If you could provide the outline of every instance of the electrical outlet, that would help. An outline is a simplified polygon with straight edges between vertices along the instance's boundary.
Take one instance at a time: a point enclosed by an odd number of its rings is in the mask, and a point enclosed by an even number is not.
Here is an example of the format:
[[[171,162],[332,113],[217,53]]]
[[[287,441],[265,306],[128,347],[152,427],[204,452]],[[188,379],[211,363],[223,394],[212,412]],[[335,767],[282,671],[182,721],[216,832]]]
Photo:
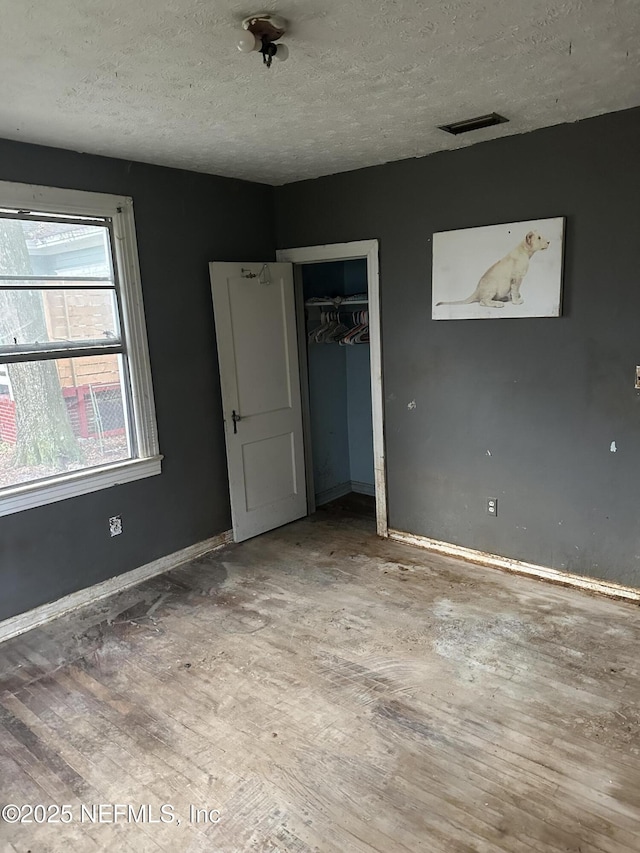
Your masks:
[[[122,520],[122,516],[118,515],[113,517],[110,517],[108,521],[109,525],[109,532],[111,537],[113,537],[122,534],[123,530]]]
[[[497,498],[487,498],[487,514],[493,517],[497,517],[498,511],[498,502]]]

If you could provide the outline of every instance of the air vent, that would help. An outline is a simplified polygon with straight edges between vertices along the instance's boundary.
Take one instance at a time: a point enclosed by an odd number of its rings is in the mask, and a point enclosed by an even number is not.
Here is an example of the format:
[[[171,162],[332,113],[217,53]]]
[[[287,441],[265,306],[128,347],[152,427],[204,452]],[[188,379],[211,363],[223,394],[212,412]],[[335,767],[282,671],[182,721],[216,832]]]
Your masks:
[[[465,120],[442,126],[438,129],[440,129],[454,135],[460,134],[508,122],[508,119],[496,113],[481,116]]]

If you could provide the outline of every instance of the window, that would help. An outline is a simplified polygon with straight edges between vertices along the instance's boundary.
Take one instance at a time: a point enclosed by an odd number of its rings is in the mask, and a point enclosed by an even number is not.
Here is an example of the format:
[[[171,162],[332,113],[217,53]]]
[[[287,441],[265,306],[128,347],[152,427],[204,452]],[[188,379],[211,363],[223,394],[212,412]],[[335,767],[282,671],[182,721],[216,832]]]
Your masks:
[[[0,182],[0,516],[161,472],[137,255],[132,202],[130,198]]]

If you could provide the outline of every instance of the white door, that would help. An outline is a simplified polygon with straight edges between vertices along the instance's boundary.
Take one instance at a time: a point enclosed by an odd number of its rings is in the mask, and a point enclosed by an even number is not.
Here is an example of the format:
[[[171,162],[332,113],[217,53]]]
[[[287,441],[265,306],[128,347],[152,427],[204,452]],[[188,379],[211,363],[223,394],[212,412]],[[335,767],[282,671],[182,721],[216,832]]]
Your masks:
[[[224,416],[234,540],[241,541],[290,522],[307,514],[300,384],[292,265],[287,263],[244,264],[213,262],[210,267]]]

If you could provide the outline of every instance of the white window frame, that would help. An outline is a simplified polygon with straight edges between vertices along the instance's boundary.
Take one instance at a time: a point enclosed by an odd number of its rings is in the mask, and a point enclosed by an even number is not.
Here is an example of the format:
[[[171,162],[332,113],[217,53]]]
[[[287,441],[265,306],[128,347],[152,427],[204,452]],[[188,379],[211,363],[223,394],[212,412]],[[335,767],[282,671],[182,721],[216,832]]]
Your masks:
[[[142,292],[132,197],[0,181],[0,207],[45,213],[111,218],[112,223],[113,245],[119,279],[122,322],[131,385],[130,394],[137,453],[135,458],[68,474],[55,475],[45,480],[0,489],[0,517],[6,515],[104,489],[113,486],[160,474],[162,457],[159,450],[157,427]]]

